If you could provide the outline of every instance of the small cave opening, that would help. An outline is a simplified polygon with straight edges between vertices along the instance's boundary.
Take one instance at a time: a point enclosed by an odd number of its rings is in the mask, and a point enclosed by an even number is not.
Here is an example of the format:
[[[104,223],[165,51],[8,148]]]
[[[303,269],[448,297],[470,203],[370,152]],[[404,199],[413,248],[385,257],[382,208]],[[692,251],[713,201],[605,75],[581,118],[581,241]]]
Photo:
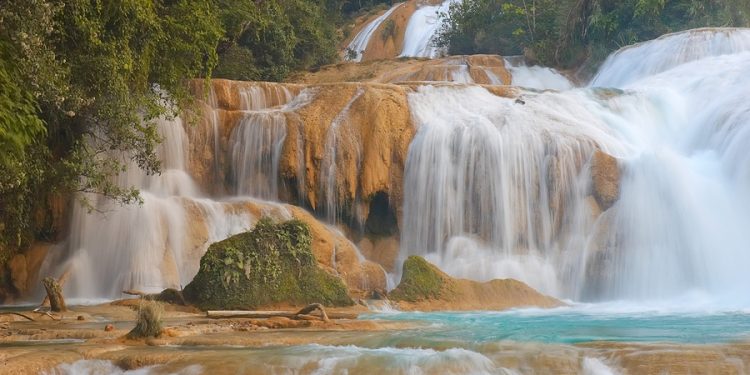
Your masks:
[[[387,193],[382,191],[376,193],[369,202],[369,212],[365,222],[365,233],[378,236],[391,236],[398,233],[398,223],[394,207],[390,203],[389,197]]]

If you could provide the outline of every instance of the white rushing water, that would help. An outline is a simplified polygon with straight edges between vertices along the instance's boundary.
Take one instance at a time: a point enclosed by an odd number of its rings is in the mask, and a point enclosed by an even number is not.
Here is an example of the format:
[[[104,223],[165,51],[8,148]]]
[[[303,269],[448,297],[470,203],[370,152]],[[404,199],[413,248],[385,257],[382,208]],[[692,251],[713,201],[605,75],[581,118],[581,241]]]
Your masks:
[[[413,14],[410,18],[405,31],[404,38],[404,44],[400,56],[407,57],[426,57],[433,58],[438,57],[444,52],[434,45],[434,39],[441,26],[441,21],[440,14],[444,14],[448,12],[450,5],[462,1],[460,0],[446,0],[438,5],[421,5]]]
[[[282,150],[287,134],[287,118],[288,114],[308,103],[312,95],[309,90],[305,90],[298,95],[294,95],[285,87],[281,85],[274,85],[264,90],[255,86],[241,92],[243,108],[245,116],[234,129],[229,140],[231,151],[231,163],[230,168],[234,184],[235,194],[242,196],[250,196],[270,200],[277,200],[279,192],[279,167]]]
[[[355,93],[333,120],[326,133],[325,146],[325,155],[322,161],[320,173],[320,195],[324,200],[323,206],[328,222],[332,224],[336,223],[341,205],[341,197],[348,189],[339,178],[338,161],[345,159],[354,159],[357,170],[361,161],[361,146],[358,142],[356,124],[351,123],[348,115],[352,105],[365,93],[361,87]],[[353,155],[347,154],[353,151]]]
[[[55,368],[48,371],[43,371],[41,375],[154,375],[158,374],[163,375],[198,375],[206,373],[200,365],[194,365],[188,366],[178,371],[162,371],[160,366],[148,366],[132,370],[123,370],[110,361],[100,360],[80,360],[72,363],[59,365]]]
[[[716,28],[690,30],[666,35],[654,40],[624,48],[613,54],[606,60],[593,80],[590,86],[609,87],[622,87],[639,79],[665,71],[685,63],[702,59],[707,57],[739,53],[745,51],[750,51],[750,29]]]
[[[408,98],[418,133],[410,148],[406,174],[401,256],[411,253],[425,255],[456,276],[485,280],[497,277],[515,277],[553,295],[577,299],[665,299],[696,291],[705,291],[721,303],[750,302],[741,290],[750,280],[746,268],[750,266],[749,235],[745,229],[750,225],[750,159],[744,151],[750,142],[750,103],[744,99],[750,94],[750,53],[734,53],[693,59],[682,64],[651,62],[665,70],[622,87],[628,91],[580,89],[561,93],[525,93],[520,101],[496,97],[479,88],[422,88]],[[589,160],[596,147],[619,158],[622,173],[619,202],[597,219],[591,212]],[[625,66],[653,58],[653,50],[673,50],[685,41],[667,37],[615,53],[597,78],[601,83],[623,74],[607,66]],[[740,45],[748,35],[746,31],[699,30],[688,34],[699,44],[709,36],[723,34],[728,45]]]
[[[405,3],[397,3],[381,15],[377,17],[366,25],[351,41],[347,48],[349,51],[353,51],[357,54],[353,56],[345,56],[345,58],[351,61],[358,62],[361,60],[370,40],[383,22],[397,9]]]
[[[527,65],[522,56],[505,58],[506,66],[512,78],[511,85],[541,90],[554,90],[563,91],[571,89],[575,86],[570,81],[570,80],[556,70],[551,68],[544,67],[533,65],[531,66]]]

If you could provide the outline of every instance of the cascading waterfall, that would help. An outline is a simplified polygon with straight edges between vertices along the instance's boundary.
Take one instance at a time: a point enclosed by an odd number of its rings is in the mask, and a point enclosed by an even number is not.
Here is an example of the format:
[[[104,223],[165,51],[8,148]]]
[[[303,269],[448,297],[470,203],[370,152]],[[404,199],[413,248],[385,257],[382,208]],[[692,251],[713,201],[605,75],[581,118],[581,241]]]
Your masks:
[[[262,112],[248,113],[246,118],[242,120],[233,133],[229,141],[232,145],[232,159],[236,193],[242,195],[256,196],[266,199],[278,199],[278,167],[282,149],[286,135],[286,118],[284,113],[280,111],[272,111],[270,112]]]
[[[512,276],[552,295],[580,300],[635,299],[669,299],[697,290],[725,301],[746,301],[740,288],[750,281],[745,271],[750,255],[744,248],[750,241],[745,229],[750,223],[750,157],[745,150],[750,139],[750,105],[744,100],[750,93],[750,51],[744,52],[750,33],[745,29],[702,29],[668,36],[614,53],[588,88],[543,92],[521,89],[519,98],[502,98],[479,86],[454,85],[418,86],[407,97],[417,134],[410,145],[405,174],[400,256],[422,254],[452,275],[482,280]],[[191,279],[208,244],[249,228],[256,218],[240,207],[250,201],[275,217],[290,217],[280,204],[244,198],[221,202],[204,197],[188,172],[188,143],[181,119],[157,122],[164,141],[157,149],[165,167],[162,175],[146,176],[133,165],[118,177],[118,185],[139,187],[144,205],[120,207],[100,197],[90,197],[95,208],[104,213],[89,213],[79,206],[74,210],[69,237],[45,261],[41,274],[57,275],[71,269],[71,278],[66,287],[72,297],[112,297],[125,287],[152,290],[183,285]],[[279,198],[279,161],[286,134],[288,117],[312,98],[309,88],[295,95],[281,85],[257,84],[241,92],[243,116],[231,135],[227,150],[236,195],[275,200]],[[359,89],[328,127],[319,173],[320,208],[334,224],[342,204],[339,160],[359,160],[358,127],[351,123],[349,112],[364,91]],[[610,208],[599,206],[592,194],[591,157],[598,149],[619,159],[619,200]],[[694,42],[701,54],[685,52],[679,59],[658,60],[653,51],[689,51]],[[214,153],[221,151],[218,112],[211,113]],[[605,82],[626,82],[611,88],[600,88]],[[649,58],[655,70],[643,70]],[[452,79],[461,81],[460,69]],[[215,93],[208,100],[216,106]]]
[[[279,190],[279,170],[280,160],[287,133],[287,116],[293,115],[294,111],[308,104],[314,95],[312,89],[304,89],[297,95],[292,94],[289,89],[281,85],[272,85],[265,90],[256,85],[242,92],[244,117],[232,133],[229,140],[231,152],[231,170],[236,195],[250,196],[268,200],[278,200]],[[298,171],[298,190],[302,193],[304,184],[304,171]],[[303,156],[298,155],[298,160]],[[267,91],[270,91],[270,99]]]
[[[557,93],[524,93],[519,100],[499,98],[479,88],[420,88],[408,98],[418,133],[410,147],[405,180],[402,255],[423,254],[454,275],[476,279],[515,277],[553,295],[578,299],[668,299],[694,292],[710,294],[720,303],[747,303],[741,288],[750,281],[745,270],[750,263],[750,255],[745,248],[750,241],[746,228],[750,225],[748,157],[746,151],[750,106],[747,102],[750,53],[737,52],[749,36],[746,30],[705,29],[667,37],[614,53],[592,84],[634,80],[622,91],[615,89],[580,89]],[[618,158],[622,173],[619,200],[600,216],[592,207],[589,159],[597,148]],[[710,39],[710,54],[647,63],[665,71],[654,75],[640,70],[636,63],[630,76],[615,68],[654,58],[653,51],[690,50],[686,36],[700,45]]]
[[[347,49],[357,54],[353,56],[345,56],[345,58],[351,61],[357,62],[361,61],[363,54],[367,47],[371,38],[375,32],[386,19],[397,9],[405,3],[397,3],[384,13],[366,25],[352,40],[348,46]]]
[[[321,195],[324,199],[324,212],[329,223],[335,224],[339,215],[340,201],[341,190],[345,191],[347,187],[342,186],[338,178],[340,172],[337,167],[338,158],[345,158],[350,157],[355,158],[357,167],[359,169],[361,149],[356,134],[356,125],[351,123],[348,115],[349,111],[356,100],[360,98],[364,91],[361,87],[356,92],[334,119],[329,128],[326,135],[325,148],[326,152],[320,170],[320,179]],[[354,150],[356,155],[349,155],[343,154],[343,150]],[[354,147],[344,147],[344,141]]]
[[[441,21],[439,14],[448,12],[450,5],[462,1],[460,0],[446,0],[438,5],[422,5],[412,15],[407,25],[404,36],[404,44],[400,56],[405,57],[427,57],[432,58],[437,57],[444,52],[434,45],[434,39],[441,25]]]
[[[750,254],[747,250],[750,237],[746,229],[750,223],[748,185],[749,160],[746,150],[749,143],[750,106],[744,99],[750,94],[746,80],[750,75],[750,51],[695,60],[628,86],[629,90],[640,92],[663,108],[663,115],[648,122],[634,123],[640,137],[638,153],[626,161],[621,187],[621,197],[613,217],[614,223],[611,235],[618,249],[605,272],[613,274],[605,288],[610,295],[631,298],[667,298],[689,290],[708,293],[723,304],[748,303],[742,286],[750,282],[746,269],[750,262]]]
[[[258,86],[253,86],[241,92],[242,108],[245,112],[245,116],[234,130],[230,138],[232,170],[236,195],[254,196],[265,199],[278,199],[278,169],[282,148],[287,134],[286,119],[287,105],[294,97],[288,89],[278,84],[271,87],[271,98],[267,99],[265,90]],[[279,102],[279,106],[272,105]]]
[[[410,147],[405,178],[404,227],[402,231],[402,256],[410,254],[426,254],[443,268],[460,276],[483,279],[515,276],[548,293],[559,292],[556,272],[564,267],[562,261],[571,259],[565,249],[576,248],[580,258],[586,231],[592,224],[585,202],[587,182],[580,172],[597,146],[611,148],[611,152],[622,152],[613,132],[594,113],[603,111],[602,105],[580,93],[528,95],[524,104],[516,100],[498,97],[481,88],[424,87],[408,97],[414,120],[419,130]],[[528,276],[541,266],[545,271],[536,273],[533,281]],[[504,275],[503,268],[512,273]]]
[[[133,162],[117,179],[118,186],[134,186],[140,189],[143,204],[120,206],[104,197],[92,195],[88,197],[95,210],[91,212],[79,205],[75,205],[71,221],[71,233],[44,261],[40,274],[57,276],[66,273],[71,274],[65,286],[67,296],[75,298],[110,298],[119,296],[122,290],[131,288],[149,291],[159,291],[167,287],[179,288],[190,282],[198,270],[199,261],[209,244],[248,229],[257,218],[241,207],[247,203],[259,205],[264,215],[287,219],[292,216],[282,205],[250,199],[223,202],[201,197],[200,190],[188,173],[187,158],[188,140],[181,119],[157,120],[158,131],[163,140],[157,150],[163,169],[161,174],[151,176],[144,174]]]
[[[506,66],[512,77],[511,85],[535,89],[544,90],[548,89],[562,91],[572,89],[573,85],[567,78],[554,69],[540,66],[528,66],[522,56],[510,57],[505,58]]]
[[[750,50],[750,30],[746,29],[718,28],[707,28],[690,30],[666,35],[654,40],[624,48],[611,55],[605,62],[590,84],[591,86],[610,87],[621,87],[645,77],[660,73],[685,63],[712,56],[734,54]]]

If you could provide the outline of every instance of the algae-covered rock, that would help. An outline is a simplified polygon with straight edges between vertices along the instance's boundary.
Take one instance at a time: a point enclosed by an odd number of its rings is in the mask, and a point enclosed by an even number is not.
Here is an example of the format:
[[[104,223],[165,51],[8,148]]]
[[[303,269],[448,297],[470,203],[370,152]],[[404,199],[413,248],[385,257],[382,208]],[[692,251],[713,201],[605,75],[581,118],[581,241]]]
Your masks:
[[[412,302],[429,299],[439,299],[444,292],[447,276],[435,266],[426,261],[424,258],[417,256],[409,256],[403,264],[403,272],[401,281],[397,287],[390,294],[390,298],[394,300],[400,300]]]
[[[252,231],[236,235],[211,245],[206,253],[201,259],[199,272],[183,292],[186,300],[202,309],[254,309],[273,304],[304,304],[317,302],[330,306],[344,306],[352,304],[344,284],[339,278],[327,273],[318,267],[311,250],[311,234],[308,226],[297,219],[276,224],[267,219],[262,219]]]
[[[411,256],[403,263],[403,275],[400,283],[389,295],[390,299],[397,303],[397,307],[402,310],[434,311],[499,310],[521,307],[554,307],[562,305],[560,301],[542,294],[522,282],[511,279],[498,279],[485,282],[453,278],[419,256]]]

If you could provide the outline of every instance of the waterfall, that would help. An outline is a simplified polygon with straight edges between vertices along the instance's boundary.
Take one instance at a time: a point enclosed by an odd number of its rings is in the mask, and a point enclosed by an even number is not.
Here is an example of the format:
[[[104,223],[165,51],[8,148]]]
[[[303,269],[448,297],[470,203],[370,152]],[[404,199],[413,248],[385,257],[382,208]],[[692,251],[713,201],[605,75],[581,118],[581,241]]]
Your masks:
[[[337,166],[338,158],[355,158],[357,171],[359,167],[361,154],[361,147],[358,142],[357,130],[354,124],[350,122],[348,114],[354,102],[362,96],[364,91],[361,87],[356,92],[334,119],[327,131],[325,143],[325,152],[320,171],[320,179],[321,195],[324,200],[324,212],[329,223],[336,224],[341,203],[341,197],[349,186],[343,186],[342,182],[338,177],[341,172]],[[355,155],[343,154],[347,150],[355,150]],[[345,147],[344,143],[349,143],[353,147]]]
[[[345,56],[345,58],[351,61],[360,62],[372,36],[384,21],[397,9],[405,3],[396,3],[392,7],[369,23],[354,37],[346,49],[348,50],[356,52],[356,57],[352,58],[349,56]]]
[[[587,179],[580,174],[596,147],[623,153],[613,132],[597,114],[605,110],[602,105],[582,92],[535,94],[524,96],[525,103],[495,96],[482,88],[422,87],[408,98],[418,132],[410,147],[406,166],[404,212],[402,236],[402,256],[413,254],[427,255],[444,269],[459,276],[483,279],[515,276],[546,292],[557,292],[563,283],[555,281],[557,269],[561,269],[569,248],[576,248],[580,258],[587,228],[593,223],[586,205]],[[548,273],[531,280],[526,276],[541,264]],[[511,274],[503,274],[502,269],[514,270]]]
[[[460,0],[446,0],[438,5],[423,5],[418,8],[410,18],[405,31],[403,48],[400,55],[402,57],[424,57],[435,58],[442,54],[442,50],[434,45],[434,39],[441,26],[441,21],[440,14],[446,13],[450,10],[450,5],[462,1]]]
[[[511,85],[529,88],[543,90],[549,89],[561,91],[572,89],[574,85],[564,76],[554,69],[540,66],[528,66],[522,56],[505,58],[506,66],[512,77]]]
[[[660,300],[678,298],[690,293],[710,295],[720,303],[748,303],[743,287],[749,283],[750,203],[750,101],[750,49],[745,47],[750,31],[743,29],[703,29],[674,34],[612,53],[588,88],[569,88],[561,75],[545,68],[524,66],[509,60],[515,83],[524,86],[506,98],[478,85],[415,84],[405,89],[412,122],[417,131],[409,146],[404,174],[399,256],[423,255],[451,275],[479,280],[513,277],[554,296],[579,300]],[[45,260],[41,275],[58,275],[72,269],[66,292],[73,297],[114,297],[127,288],[154,290],[187,284],[197,271],[198,261],[210,243],[247,229],[262,215],[288,219],[290,212],[280,204],[280,158],[288,136],[295,136],[298,162],[310,152],[300,142],[325,142],[319,155],[312,155],[318,209],[334,225],[345,212],[359,219],[356,187],[346,185],[341,176],[360,176],[364,126],[351,120],[365,89],[362,83],[322,134],[303,140],[303,127],[325,125],[300,122],[288,128],[287,120],[301,118],[298,111],[313,99],[314,87],[297,90],[281,84],[241,84],[237,102],[227,103],[226,92],[209,93],[209,105],[216,108],[207,116],[209,137],[201,146],[226,155],[228,165],[222,166],[218,159],[207,162],[208,168],[228,168],[233,198],[220,200],[206,196],[192,176],[186,126],[180,118],[157,120],[158,133],[165,140],[156,150],[163,163],[163,173],[149,177],[132,164],[116,180],[119,186],[140,188],[143,205],[119,206],[99,196],[88,196],[96,212],[75,207],[68,237]],[[600,202],[592,170],[598,151],[616,158],[618,193],[610,207]],[[455,81],[471,81],[466,63],[446,69]],[[297,162],[297,193],[302,195],[307,164]],[[219,129],[219,119],[236,121],[231,132]],[[522,84],[525,69],[540,86]],[[555,86],[563,91],[538,91]]]
[[[202,197],[200,190],[188,173],[187,151],[188,141],[183,122],[179,117],[173,120],[159,119],[156,124],[163,141],[157,148],[157,154],[162,162],[162,174],[146,175],[132,162],[117,178],[117,185],[124,187],[134,186],[140,190],[142,204],[120,206],[105,197],[91,194],[87,196],[95,210],[91,211],[76,203],[71,217],[70,232],[66,240],[55,247],[42,266],[40,275],[60,275],[69,271],[70,276],[65,286],[66,296],[74,298],[111,298],[120,296],[121,290],[132,289],[159,291],[167,287],[179,288],[189,283],[197,272],[200,258],[205,252],[209,244],[248,229],[259,218],[243,207],[249,204],[256,207],[265,215],[280,218],[290,218],[291,214],[282,205],[250,199],[226,201],[218,201]]]
[[[720,28],[706,28],[685,31],[666,35],[654,40],[624,48],[608,57],[591,83],[591,86],[610,87],[621,87],[638,80],[670,69],[682,64],[712,56],[734,54],[745,51],[750,51],[750,30],[746,29]]]
[[[233,132],[230,141],[232,145],[232,170],[234,174],[236,194],[254,196],[266,199],[278,199],[278,167],[286,134],[286,118],[284,113],[280,111],[271,112],[264,112],[248,113]]]
[[[631,298],[667,298],[691,290],[708,293],[724,303],[748,302],[742,286],[750,282],[746,269],[750,262],[747,246],[750,236],[746,229],[750,223],[748,171],[750,160],[746,152],[750,139],[750,106],[745,99],[749,95],[750,51],[734,54],[707,57],[680,65],[657,75],[645,78],[629,86],[630,90],[640,92],[661,108],[661,116],[633,123],[634,133],[638,135],[638,153],[625,161],[625,174],[621,183],[621,197],[616,209],[611,237],[618,249],[604,271],[612,274],[605,285],[606,295]],[[644,46],[643,53],[650,53],[650,46]]]
[[[240,92],[242,98],[244,117],[233,131],[229,140],[231,152],[231,170],[236,195],[251,196],[268,200],[277,200],[279,193],[279,168],[282,151],[287,134],[287,115],[302,106],[306,105],[311,98],[311,91],[305,90],[298,95],[294,95],[283,85],[265,85],[264,87],[254,86]]]
[[[633,82],[618,89],[579,89],[562,92],[523,92],[518,100],[497,97],[478,87],[423,87],[408,96],[417,134],[410,146],[406,170],[401,256],[423,254],[453,275],[481,280],[500,277],[515,277],[555,296],[589,300],[628,299],[668,299],[695,292],[714,296],[719,303],[742,303],[748,300],[741,290],[750,280],[746,269],[750,264],[750,234],[746,229],[750,224],[750,158],[746,151],[750,135],[750,84],[750,52],[741,52],[746,30],[706,29],[677,34],[625,49],[612,55],[593,82]],[[611,208],[599,207],[591,197],[591,156],[597,148],[616,157],[621,171],[619,199]],[[674,58],[667,54],[654,55],[654,50],[671,50],[670,42],[692,52]],[[716,47],[717,39],[735,48]],[[708,39],[712,48],[702,49]]]

